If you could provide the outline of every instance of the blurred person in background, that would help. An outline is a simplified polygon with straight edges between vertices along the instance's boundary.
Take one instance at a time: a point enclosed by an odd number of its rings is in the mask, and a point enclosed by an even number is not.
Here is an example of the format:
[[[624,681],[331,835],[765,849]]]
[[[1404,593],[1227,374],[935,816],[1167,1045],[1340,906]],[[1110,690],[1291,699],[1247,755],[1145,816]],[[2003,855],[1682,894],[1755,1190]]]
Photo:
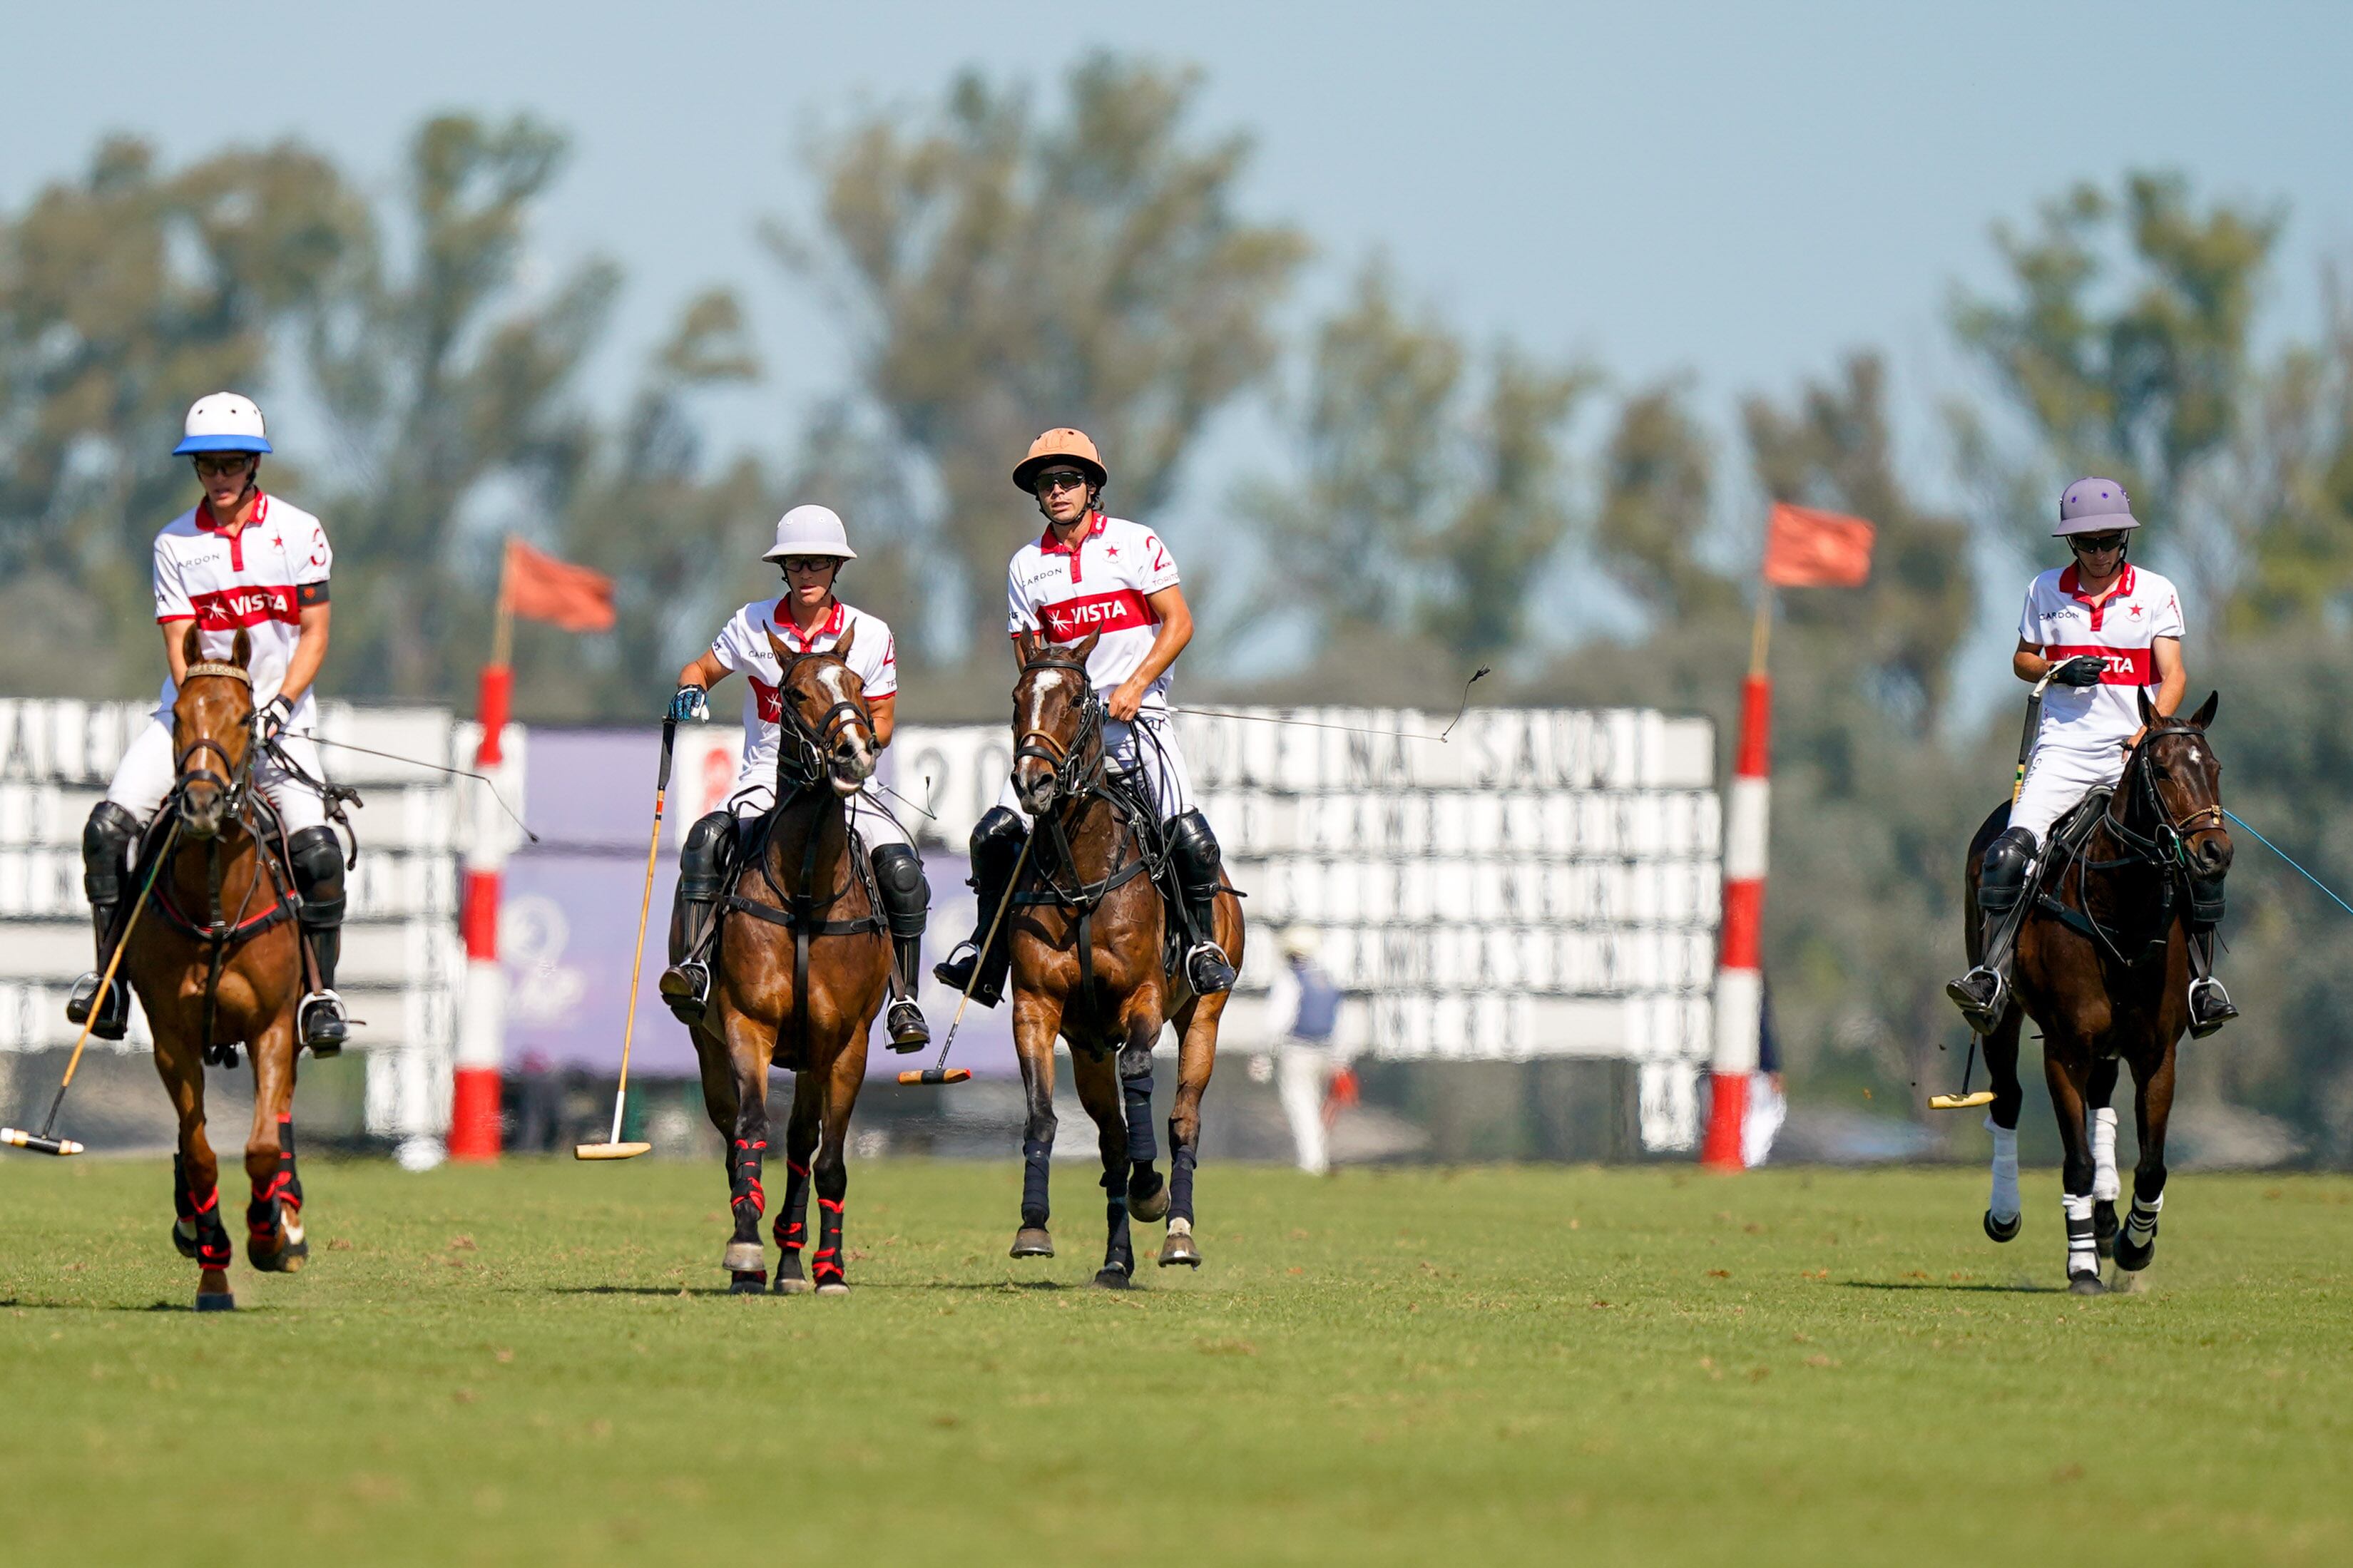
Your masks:
[[[1327,1172],[1327,1097],[1336,1068],[1335,1031],[1343,994],[1318,961],[1319,943],[1314,932],[1301,926],[1285,931],[1280,942],[1284,963],[1269,987],[1268,1014],[1278,1032],[1271,1049],[1279,1098],[1294,1141],[1298,1168],[1314,1175]]]
[[[1744,1166],[1752,1168],[1764,1164],[1787,1118],[1788,1108],[1783,1072],[1773,1020],[1768,985],[1760,997],[1758,1069],[1748,1076],[1748,1100],[1742,1124],[1742,1154]]]

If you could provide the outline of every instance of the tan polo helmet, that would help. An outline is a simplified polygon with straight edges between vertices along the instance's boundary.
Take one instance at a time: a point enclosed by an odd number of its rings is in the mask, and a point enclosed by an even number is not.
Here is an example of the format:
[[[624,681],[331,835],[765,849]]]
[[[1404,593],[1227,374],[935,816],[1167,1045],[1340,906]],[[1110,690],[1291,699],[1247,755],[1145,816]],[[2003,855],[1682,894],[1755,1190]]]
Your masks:
[[[1070,427],[1059,427],[1044,432],[1033,441],[1025,458],[1013,471],[1013,480],[1020,489],[1035,494],[1035,478],[1044,468],[1058,462],[1073,466],[1088,475],[1097,488],[1106,483],[1108,476],[1094,443],[1084,432]]]

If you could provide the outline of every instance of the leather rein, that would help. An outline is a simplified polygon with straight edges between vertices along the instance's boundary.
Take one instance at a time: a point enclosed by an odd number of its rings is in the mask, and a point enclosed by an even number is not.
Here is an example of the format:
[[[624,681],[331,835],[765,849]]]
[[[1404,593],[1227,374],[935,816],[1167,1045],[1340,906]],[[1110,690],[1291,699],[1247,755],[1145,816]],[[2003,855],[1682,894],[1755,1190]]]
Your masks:
[[[2076,905],[2071,906],[2049,891],[2039,895],[2037,907],[2078,933],[2091,937],[2120,963],[2133,964],[2163,949],[2181,894],[2196,896],[2189,866],[2187,840],[2197,833],[2223,826],[2219,802],[2177,818],[2167,806],[2154,779],[2152,761],[2154,744],[2162,739],[2200,734],[2192,727],[2174,721],[2151,731],[2135,749],[2119,789],[2096,825],[2122,844],[2127,852],[2112,859],[2088,859],[2083,852],[2090,838],[2082,839],[2049,883],[2062,891],[2070,869],[2074,873]],[[2152,869],[2160,877],[2158,907],[2150,933],[2137,958],[2127,956],[2120,941],[2091,913],[2090,873],[2127,870],[2137,867]],[[2137,805],[2155,825],[2145,834],[2130,825]]]

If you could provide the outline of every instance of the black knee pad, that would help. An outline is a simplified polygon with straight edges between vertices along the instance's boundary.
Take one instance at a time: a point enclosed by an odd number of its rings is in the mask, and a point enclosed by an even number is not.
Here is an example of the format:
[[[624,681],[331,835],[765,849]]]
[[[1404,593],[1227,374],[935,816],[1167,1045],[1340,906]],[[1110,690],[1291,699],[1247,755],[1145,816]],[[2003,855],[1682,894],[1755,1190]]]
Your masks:
[[[301,921],[307,926],[328,928],[339,925],[345,910],[344,863],[341,842],[332,827],[322,826],[302,829],[290,837],[287,849],[302,903]]]
[[[687,899],[706,902],[717,899],[724,876],[725,865],[733,843],[733,818],[730,812],[721,811],[703,816],[690,827],[681,854],[680,895]]]
[[[968,846],[972,863],[976,872],[988,866],[1009,868],[1028,837],[1028,830],[1018,814],[1004,806],[995,806],[982,816],[972,832]]]
[[[1178,816],[1169,825],[1180,878],[1185,884],[1188,897],[1213,897],[1221,883],[1221,850],[1203,814],[1196,808]]]
[[[1978,907],[1982,912],[1991,915],[2005,914],[2015,907],[2022,892],[2026,871],[2037,847],[2032,833],[2021,827],[2010,827],[1987,847],[1980,864]]]
[[[92,903],[114,904],[120,901],[129,855],[140,834],[142,825],[128,810],[111,801],[101,800],[92,809],[85,824],[82,844],[85,875],[85,894]]]
[[[886,845],[874,849],[870,857],[893,936],[920,936],[924,931],[930,892],[919,857],[912,847],[902,845]]]

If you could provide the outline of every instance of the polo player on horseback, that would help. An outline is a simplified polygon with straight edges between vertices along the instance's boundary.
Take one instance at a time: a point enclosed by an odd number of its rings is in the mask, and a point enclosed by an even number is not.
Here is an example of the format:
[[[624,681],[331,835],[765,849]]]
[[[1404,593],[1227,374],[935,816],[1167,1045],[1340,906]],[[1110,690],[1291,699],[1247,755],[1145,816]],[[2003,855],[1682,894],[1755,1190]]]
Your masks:
[[[1009,630],[1068,646],[1101,633],[1087,663],[1088,680],[1103,703],[1103,752],[1113,769],[1134,776],[1168,829],[1187,937],[1183,973],[1195,993],[1205,996],[1230,990],[1236,971],[1214,939],[1214,902],[1222,884],[1218,840],[1196,804],[1166,701],[1172,666],[1192,637],[1193,625],[1172,555],[1153,531],[1103,513],[1099,501],[1109,475],[1092,439],[1074,428],[1056,428],[1039,437],[1012,475],[1018,488],[1033,494],[1049,526],[1011,558],[1008,584]],[[996,805],[976,825],[969,844],[979,918],[975,934],[934,970],[941,982],[988,1007],[1001,1000],[1009,960],[1009,921],[984,955],[980,942],[1006,896],[1030,826],[1009,777]]]
[[[733,670],[746,673],[744,756],[729,802],[691,826],[682,850],[673,926],[673,963],[658,983],[666,1002],[681,1019],[700,1018],[710,994],[709,941],[740,828],[784,804],[777,796],[783,714],[782,668],[767,637],[771,632],[797,654],[828,650],[852,637],[847,661],[861,681],[877,748],[890,744],[898,681],[894,641],[886,622],[841,601],[833,591],[841,563],[856,559],[839,515],[823,506],[803,504],[784,514],[765,559],[780,566],[786,593],[739,608],[706,652],[682,668],[668,715],[677,721],[709,719],[708,691]],[[928,1028],[914,998],[930,895],[919,856],[870,782],[846,802],[850,826],[866,846],[897,956],[885,1026],[892,1049],[908,1052],[930,1043]]]
[[[2027,592],[2012,666],[2017,678],[2031,684],[2049,677],[2055,687],[2044,703],[2026,775],[2004,830],[1984,849],[1978,896],[1985,923],[1984,961],[1946,988],[1978,1033],[1991,1033],[2008,1003],[2007,963],[2018,928],[2031,909],[2031,871],[2053,826],[2093,789],[2114,787],[2142,733],[2137,695],[2153,684],[2150,706],[2161,717],[2175,713],[2188,684],[2179,649],[2184,623],[2174,584],[2127,561],[2129,533],[2138,527],[2121,483],[2085,477],[2063,491],[2055,537],[2067,540],[2074,563],[2039,574]],[[2209,1036],[2238,1014],[2213,971],[2213,927],[2192,925],[2189,1019],[2193,1037]]]
[[[298,918],[315,958],[318,987],[304,995],[298,1011],[298,1042],[322,1057],[338,1053],[348,1038],[348,1012],[333,988],[344,902],[343,850],[313,780],[324,777],[311,735],[318,723],[313,685],[329,647],[331,549],[319,519],[258,488],[260,458],[273,450],[259,407],[242,395],[217,392],[190,407],[174,456],[189,456],[205,496],[159,532],[153,552],[153,598],[167,664],[159,706],[129,746],[84,830],[85,889],[93,910],[99,971],[106,968],[133,845],[173,788],[180,768],[172,722],[177,687],[187,668],[183,641],[193,621],[205,660],[226,659],[239,631],[249,637],[256,749],[251,777],[278,816],[301,905]],[[128,1028],[129,987],[111,985],[90,1031],[102,1039],[121,1040]],[[90,1021],[100,976],[96,971],[79,979],[67,1004],[69,1020]]]

